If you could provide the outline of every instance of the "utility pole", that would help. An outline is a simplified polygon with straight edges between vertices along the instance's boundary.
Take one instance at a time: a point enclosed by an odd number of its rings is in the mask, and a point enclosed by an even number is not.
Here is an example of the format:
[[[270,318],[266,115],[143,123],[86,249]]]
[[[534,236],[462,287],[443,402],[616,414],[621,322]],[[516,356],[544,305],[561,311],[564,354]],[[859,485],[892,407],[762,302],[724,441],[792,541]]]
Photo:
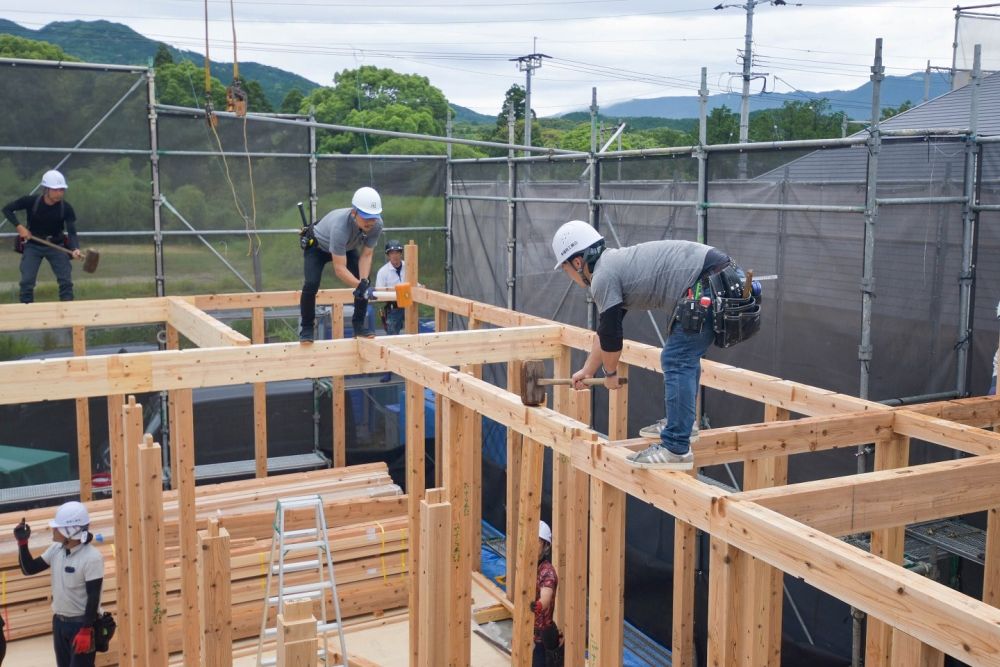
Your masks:
[[[532,72],[541,67],[543,58],[550,58],[550,56],[536,52],[510,60],[518,63],[518,70],[526,73],[525,101],[524,120],[524,134],[523,143],[527,146],[531,146],[531,86]],[[525,156],[529,155],[530,151],[525,150]]]

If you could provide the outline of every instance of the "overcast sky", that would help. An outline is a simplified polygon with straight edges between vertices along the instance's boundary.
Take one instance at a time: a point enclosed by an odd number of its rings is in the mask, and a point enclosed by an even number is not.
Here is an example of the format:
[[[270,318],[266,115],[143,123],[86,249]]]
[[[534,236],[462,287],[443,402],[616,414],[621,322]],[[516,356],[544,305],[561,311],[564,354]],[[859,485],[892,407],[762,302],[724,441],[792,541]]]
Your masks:
[[[365,64],[424,75],[453,102],[490,115],[498,113],[506,90],[514,83],[524,84],[524,76],[509,59],[536,51],[550,56],[533,78],[533,108],[543,117],[588,106],[595,85],[600,106],[635,98],[696,94],[701,66],[707,67],[710,91],[740,90],[738,51],[743,49],[747,12],[738,4],[714,12],[717,0],[413,0],[234,0],[239,61],[256,61],[291,71],[328,86],[335,72]],[[805,0],[798,7],[790,0],[787,7],[758,2],[754,15],[754,70],[769,76],[754,82],[753,91],[852,89],[867,82],[876,38],[883,37],[886,74],[907,74],[931,66],[950,67],[955,5],[936,0],[855,1]],[[204,0],[48,0],[35,6],[22,0],[0,0],[0,16],[35,30],[53,21],[104,19],[124,23],[147,37],[203,53],[205,48]],[[208,0],[211,59],[232,61],[232,37],[229,0]]]

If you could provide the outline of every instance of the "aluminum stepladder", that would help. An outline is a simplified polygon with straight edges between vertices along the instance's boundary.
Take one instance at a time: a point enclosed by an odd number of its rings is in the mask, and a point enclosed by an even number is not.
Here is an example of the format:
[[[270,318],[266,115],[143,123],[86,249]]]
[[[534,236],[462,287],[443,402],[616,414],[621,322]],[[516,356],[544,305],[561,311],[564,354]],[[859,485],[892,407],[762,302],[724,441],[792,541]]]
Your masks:
[[[330,667],[345,667],[347,663],[346,643],[341,624],[342,620],[322,499],[318,494],[278,499],[276,503],[274,527],[257,655],[257,667],[276,664],[276,658],[262,658],[264,639],[277,637],[277,627],[267,628],[268,610],[275,605],[278,613],[283,613],[285,602],[308,599],[321,601],[319,617],[317,621],[317,636],[320,641],[317,657],[320,664]],[[313,510],[315,527],[296,530],[286,530],[288,512],[305,512]],[[341,663],[331,664],[326,647],[327,634],[336,632],[339,638]],[[316,575],[313,582],[285,586],[285,574],[313,571]],[[331,597],[336,620],[327,619],[327,594]],[[293,559],[291,555],[311,552],[315,554],[314,559]],[[276,574],[277,580],[276,594],[272,594],[272,584]]]

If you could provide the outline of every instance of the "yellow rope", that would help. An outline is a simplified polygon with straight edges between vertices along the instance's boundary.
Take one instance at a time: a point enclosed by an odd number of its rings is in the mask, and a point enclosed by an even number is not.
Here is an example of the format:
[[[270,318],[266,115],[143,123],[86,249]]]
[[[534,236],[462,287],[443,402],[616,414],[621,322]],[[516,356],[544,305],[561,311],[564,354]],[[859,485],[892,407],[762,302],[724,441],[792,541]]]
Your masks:
[[[387,581],[387,572],[385,562],[385,532],[384,528],[380,522],[376,520],[376,524],[381,534],[380,559],[383,581]]]

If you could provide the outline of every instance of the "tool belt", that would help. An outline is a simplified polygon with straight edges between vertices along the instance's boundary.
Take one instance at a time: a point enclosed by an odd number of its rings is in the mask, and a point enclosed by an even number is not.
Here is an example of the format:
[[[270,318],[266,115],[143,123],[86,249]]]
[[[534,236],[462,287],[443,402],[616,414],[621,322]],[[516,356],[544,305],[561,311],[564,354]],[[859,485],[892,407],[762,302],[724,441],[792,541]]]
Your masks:
[[[55,234],[50,236],[40,237],[54,244],[69,248],[69,237],[64,234]],[[26,241],[18,235],[13,238],[13,248],[16,253],[23,254],[26,243],[30,241]]]
[[[316,241],[314,233],[314,225],[310,224],[301,228],[299,234],[300,249],[305,250],[315,245]]]
[[[713,318],[714,344],[721,348],[726,348],[751,338],[761,327],[760,291],[751,285],[744,270],[735,263],[731,262],[720,269],[703,276],[702,280],[708,285],[706,292],[711,294],[714,308]]]

